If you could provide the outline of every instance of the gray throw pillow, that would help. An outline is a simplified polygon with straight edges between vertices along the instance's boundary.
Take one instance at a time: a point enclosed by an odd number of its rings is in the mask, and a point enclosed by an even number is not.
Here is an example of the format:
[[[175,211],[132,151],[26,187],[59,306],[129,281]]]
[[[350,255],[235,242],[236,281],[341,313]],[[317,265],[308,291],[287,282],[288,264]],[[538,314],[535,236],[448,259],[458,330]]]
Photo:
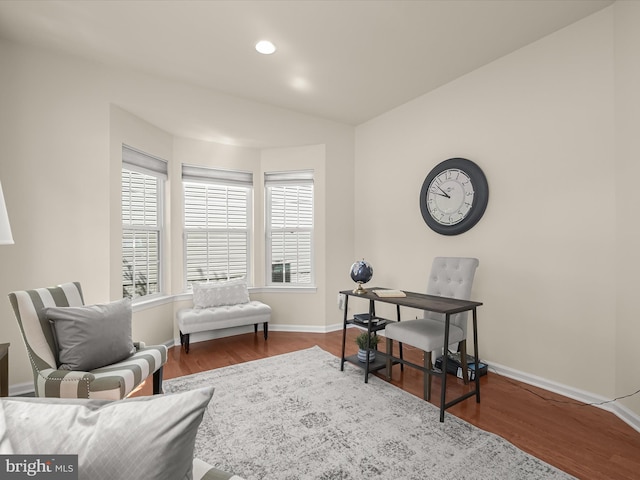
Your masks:
[[[193,452],[197,430],[214,391],[213,386],[182,393],[142,397],[111,402],[102,400],[7,397],[0,400],[0,415],[5,414],[6,430],[15,454],[78,454],[79,480],[147,479],[152,480],[180,480],[192,478]],[[0,440],[4,436],[0,430]]]
[[[49,307],[44,310],[45,317],[51,322],[55,340],[58,347],[58,368],[63,370],[88,371],[124,360],[135,353],[135,348],[132,341],[131,326],[132,313],[130,299],[124,299],[110,303],[78,307]]]

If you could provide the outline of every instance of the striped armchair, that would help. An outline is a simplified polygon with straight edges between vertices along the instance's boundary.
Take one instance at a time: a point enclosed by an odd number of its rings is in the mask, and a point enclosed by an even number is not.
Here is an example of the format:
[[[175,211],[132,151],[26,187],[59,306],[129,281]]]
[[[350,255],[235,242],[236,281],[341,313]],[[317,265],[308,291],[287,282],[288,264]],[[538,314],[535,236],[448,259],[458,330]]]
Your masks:
[[[57,361],[58,357],[52,329],[43,312],[46,307],[82,307],[84,303],[80,282],[73,282],[54,287],[12,292],[9,297],[19,324],[33,370],[35,393],[37,397],[81,398],[112,400],[124,398],[153,373],[153,394],[162,393],[162,370],[167,358],[167,349],[166,345],[146,346],[142,343],[134,343],[135,353],[122,361],[90,371],[75,371],[58,369]]]

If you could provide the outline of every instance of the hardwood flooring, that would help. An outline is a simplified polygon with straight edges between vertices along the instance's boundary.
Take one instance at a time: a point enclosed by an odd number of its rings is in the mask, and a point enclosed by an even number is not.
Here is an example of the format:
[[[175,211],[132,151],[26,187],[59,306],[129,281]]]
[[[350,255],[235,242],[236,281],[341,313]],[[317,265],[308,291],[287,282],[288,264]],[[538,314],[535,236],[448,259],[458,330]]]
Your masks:
[[[481,403],[477,404],[474,399],[466,400],[446,411],[485,430],[497,434],[523,450],[581,479],[640,479],[640,434],[611,413],[594,406],[588,406],[562,396],[489,372],[487,376],[481,377]],[[342,331],[325,334],[270,332],[268,341],[264,341],[262,332],[247,334],[192,344],[188,356],[179,346],[169,349],[169,358],[164,370],[164,380],[171,378],[299,350],[317,345],[340,358],[341,353]],[[402,373],[399,366],[394,366],[392,384],[422,398],[423,380],[420,371],[406,367]],[[448,391],[453,395],[467,388],[462,381],[449,376]],[[349,328],[347,340],[347,354],[354,354],[357,350],[354,340],[357,332]],[[405,358],[422,364],[421,352],[405,346]],[[439,405],[439,379],[433,379],[432,403]],[[137,396],[152,394],[150,377],[143,387],[133,394]]]

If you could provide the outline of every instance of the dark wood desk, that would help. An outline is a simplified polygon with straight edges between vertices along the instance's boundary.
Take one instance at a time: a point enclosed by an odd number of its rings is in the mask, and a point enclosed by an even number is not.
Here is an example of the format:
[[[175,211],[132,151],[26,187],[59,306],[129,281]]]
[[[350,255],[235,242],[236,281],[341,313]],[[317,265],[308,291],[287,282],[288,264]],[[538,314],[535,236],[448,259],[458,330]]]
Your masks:
[[[10,345],[9,343],[0,344],[0,397],[5,397],[9,395],[8,390],[8,350]]]
[[[379,302],[396,305],[397,321],[401,321],[400,310],[401,306],[444,314],[445,318],[445,330],[443,352],[447,353],[449,342],[449,328],[451,315],[467,311],[472,311],[473,334],[475,363],[475,372],[479,371],[478,361],[479,361],[477,330],[477,307],[483,304],[479,302],[449,298],[405,291],[406,297],[382,297],[372,292],[383,287],[374,287],[369,289],[364,293],[355,293],[350,290],[340,291],[345,297],[341,370],[343,370],[345,361],[354,362],[352,357],[345,358],[346,329],[349,324],[353,324],[366,328],[370,332],[383,330],[385,326],[393,320],[376,317],[375,312],[375,303]],[[433,368],[428,370],[424,367],[407,361],[402,358],[402,351],[400,345],[400,357],[391,357],[392,363],[406,364],[430,375],[440,377],[442,382],[440,409],[440,421],[444,422],[444,413],[446,409],[472,396],[476,396],[476,402],[480,403],[480,375],[475,376],[475,389],[468,392],[446,403],[447,364],[448,355],[443,355],[442,369]],[[378,319],[377,323],[369,322],[368,325],[348,318],[348,301],[351,296],[369,300],[369,317]],[[367,358],[365,364],[365,382],[368,381],[369,372],[385,368],[387,355],[376,353],[376,363],[379,354],[385,366],[371,365]],[[391,372],[387,372],[390,377]]]

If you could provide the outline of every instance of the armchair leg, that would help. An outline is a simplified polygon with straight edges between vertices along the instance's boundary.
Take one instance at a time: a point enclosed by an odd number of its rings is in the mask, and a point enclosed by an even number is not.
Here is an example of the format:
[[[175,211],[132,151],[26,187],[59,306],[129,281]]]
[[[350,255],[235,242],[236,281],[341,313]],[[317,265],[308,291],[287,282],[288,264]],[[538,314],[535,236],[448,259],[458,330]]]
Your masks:
[[[264,322],[263,324],[263,328],[264,338],[266,341],[268,338],[268,322]]]
[[[468,367],[467,358],[466,339],[459,342],[458,348],[460,355],[462,371],[463,379],[464,384],[467,385],[469,382]]]
[[[425,371],[424,374],[424,398],[426,401],[430,401],[431,391],[431,385],[432,375]],[[431,352],[424,352],[424,367],[427,371],[432,369],[432,362],[431,358],[432,356]]]
[[[163,393],[162,388],[163,371],[163,367],[160,367],[153,375],[153,393],[154,395]]]

